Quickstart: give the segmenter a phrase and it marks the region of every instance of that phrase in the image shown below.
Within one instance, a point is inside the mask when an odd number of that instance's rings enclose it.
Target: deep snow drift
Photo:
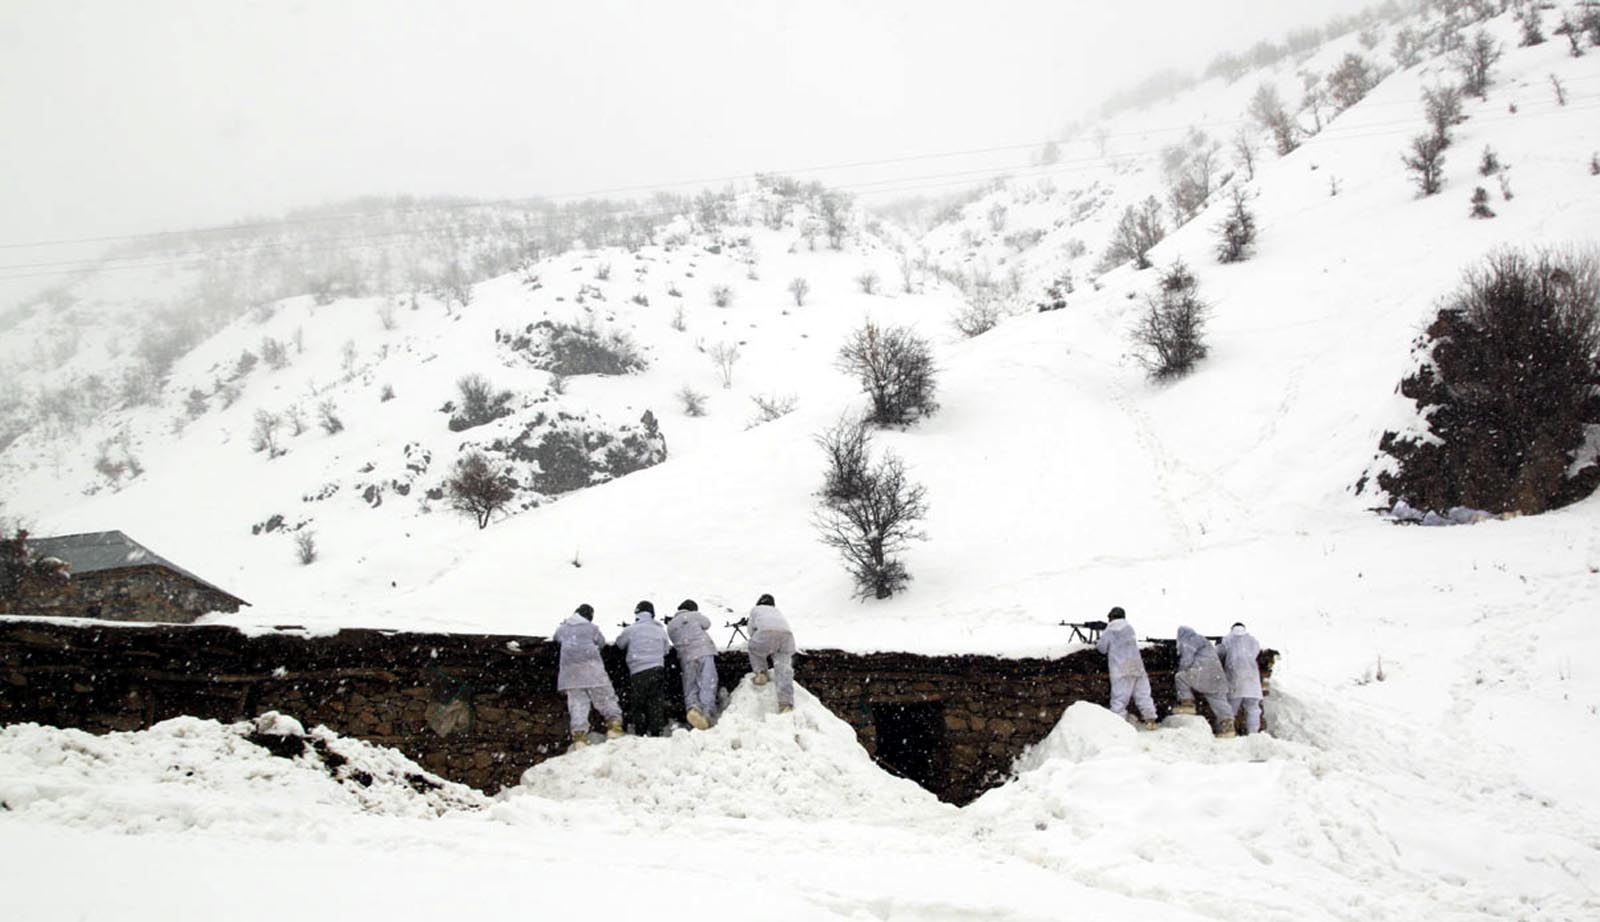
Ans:
[[[709,900],[802,918],[1596,919],[1600,817],[1590,776],[1600,760],[1600,679],[1589,651],[1600,594],[1600,498],[1541,516],[1438,529],[1396,526],[1370,512],[1383,498],[1354,492],[1384,431],[1416,422],[1395,386],[1410,369],[1412,341],[1465,268],[1497,246],[1593,242],[1600,219],[1600,181],[1588,168],[1600,145],[1600,53],[1571,57],[1562,39],[1523,49],[1509,14],[1487,24],[1505,47],[1486,100],[1467,99],[1439,196],[1417,199],[1398,154],[1423,126],[1419,92],[1456,74],[1443,55],[1396,71],[1285,158],[1256,141],[1257,253],[1240,265],[1214,262],[1215,205],[1154,249],[1157,264],[1186,260],[1212,308],[1209,357],[1189,379],[1153,386],[1131,354],[1127,333],[1155,276],[1124,267],[1087,282],[1119,205],[1160,192],[1159,148],[1196,122],[1225,139],[1260,81],[1299,95],[1299,68],[1325,69],[1361,46],[1356,36],[1228,85],[1218,81],[1108,123],[1113,155],[1055,171],[1048,194],[1033,177],[1004,184],[919,244],[941,267],[1017,271],[1025,302],[1064,267],[1080,282],[1062,310],[1017,315],[972,341],[948,330],[955,290],[931,276],[901,292],[892,238],[861,226],[843,252],[808,251],[797,227],[749,229],[758,272],[700,236],[680,246],[564,256],[545,262],[539,291],[509,277],[478,285],[472,306],[448,317],[433,304],[380,331],[372,302],[291,300],[221,332],[184,361],[182,385],[200,382],[265,336],[308,329],[305,357],[277,373],[253,373],[238,404],[172,427],[182,395],[80,434],[81,446],[31,441],[2,474],[45,532],[117,527],[257,604],[223,623],[387,626],[548,633],[578,600],[591,601],[607,625],[641,597],[739,613],[761,592],[774,592],[805,647],[1052,654],[1069,649],[1058,620],[1098,617],[1119,603],[1144,636],[1169,636],[1182,623],[1216,634],[1238,619],[1282,654],[1267,715],[1276,737],[1213,742],[1187,720],[1136,736],[1091,708],[1074,709],[1006,787],[957,812],[876,771],[813,706],[779,719],[745,699],[714,732],[611,744],[551,762],[490,808],[429,818],[367,814],[347,788],[307,768],[307,822],[239,777],[224,783],[242,824],[282,830],[277,842],[218,826],[227,812],[190,793],[174,800],[181,835],[112,836],[119,787],[73,775],[70,738],[40,730],[38,758],[3,754],[21,807],[0,814],[0,844],[21,885],[0,889],[7,916],[282,917],[281,905],[239,904],[238,868],[313,893],[316,914],[428,915],[462,910],[575,912],[698,917]],[[588,315],[633,333],[653,361],[644,375],[575,378],[549,401],[630,422],[651,408],[670,446],[668,462],[493,523],[484,533],[424,498],[463,444],[510,435],[503,429],[450,433],[439,410],[459,373],[480,368],[536,401],[552,382],[496,349],[494,330]],[[809,522],[822,465],[810,436],[862,401],[831,361],[840,339],[866,315],[915,326],[936,341],[941,411],[913,428],[876,435],[929,490],[928,540],[907,552],[911,590],[889,602],[862,604]],[[255,408],[280,407],[311,388],[361,410],[337,436],[309,428],[272,461],[246,446]],[[117,490],[81,493],[95,447],[125,427],[149,471]],[[302,568],[281,534],[250,535],[249,524],[286,510],[315,524],[324,556]],[[1485,146],[1507,166],[1491,220],[1467,217]],[[746,431],[753,394],[797,393],[795,413]],[[745,355],[725,390],[700,348],[738,341]],[[86,859],[136,905],[63,883]],[[291,768],[215,741],[204,750],[280,776]],[[193,869],[170,899],[152,897],[147,880],[175,865]],[[711,395],[709,417],[687,417],[672,395],[686,384]],[[399,495],[415,441],[433,464]],[[797,307],[784,288],[795,275],[811,279],[812,301]],[[853,279],[870,268],[885,282],[870,296]],[[1041,244],[1021,251],[1004,238],[1039,230]],[[339,345],[360,337],[364,347],[345,371]],[[391,484],[376,509],[357,486]],[[728,308],[707,297],[721,283],[736,291]],[[76,808],[50,790],[92,790]],[[998,203],[1010,226],[983,230]],[[1372,58],[1387,64],[1388,28]]]

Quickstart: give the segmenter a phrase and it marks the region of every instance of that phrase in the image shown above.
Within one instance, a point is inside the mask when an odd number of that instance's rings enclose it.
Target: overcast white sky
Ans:
[[[1101,97],[1163,66],[1198,69],[1214,54],[1367,5],[1365,0],[1060,0],[982,3],[719,0],[712,2],[309,0],[305,2],[222,0],[0,0],[0,244],[203,225],[364,193],[561,194],[1043,140]],[[908,175],[927,175],[950,165],[938,160],[904,165]],[[1,265],[51,253],[3,250]],[[820,176],[849,182],[849,172]]]

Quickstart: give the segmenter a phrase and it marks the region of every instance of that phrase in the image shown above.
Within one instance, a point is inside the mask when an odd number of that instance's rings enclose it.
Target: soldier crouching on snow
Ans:
[[[1248,633],[1244,625],[1236,622],[1220,645],[1220,658],[1229,678],[1230,715],[1236,722],[1242,710],[1244,721],[1240,732],[1248,734],[1260,733],[1262,690],[1258,661],[1260,646],[1256,639]]]
[[[1212,713],[1214,733],[1222,737],[1235,736],[1233,716],[1234,710],[1229,699],[1229,679],[1221,663],[1216,649],[1207,638],[1188,626],[1180,626],[1177,632],[1176,645],[1180,661],[1174,679],[1177,702],[1173,714],[1197,714],[1194,701],[1196,692],[1204,696]]]
[[[666,655],[671,646],[667,629],[655,620],[653,604],[646,599],[636,605],[634,623],[623,630],[615,645],[625,652],[630,676],[630,696],[629,709],[634,732],[649,736],[661,736],[666,730],[664,680]]]
[[[685,599],[667,626],[669,637],[677,655],[681,672],[687,720],[695,729],[707,730],[717,714],[718,678],[715,659],[716,648],[708,633],[711,623],[708,617],[699,611],[697,603],[691,599]]]
[[[605,640],[599,628],[592,623],[594,614],[593,606],[582,604],[557,629],[552,638],[560,647],[557,691],[565,693],[568,706],[573,750],[587,745],[591,707],[600,712],[607,725],[607,739],[622,735],[622,719],[617,697],[605,670],[601,655]]]
[[[753,685],[764,686],[768,680],[769,661],[776,676],[779,713],[792,711],[794,703],[794,688],[792,658],[796,649],[793,633],[787,621],[777,608],[772,594],[762,594],[749,616],[751,634],[748,646],[748,654],[753,675]]]
[[[1131,697],[1143,719],[1143,729],[1156,729],[1156,714],[1149,681],[1143,662],[1135,632],[1121,607],[1113,607],[1107,615],[1107,624],[1097,643],[1097,650],[1107,655],[1111,689],[1109,708],[1116,715],[1126,718],[1128,705]]]

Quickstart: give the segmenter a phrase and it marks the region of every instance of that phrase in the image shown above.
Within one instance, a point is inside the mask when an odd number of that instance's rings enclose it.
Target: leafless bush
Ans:
[[[282,424],[281,415],[262,409],[255,412],[251,441],[252,451],[265,452],[269,458],[279,457],[283,452],[280,447],[277,438],[278,431]]]
[[[751,426],[773,421],[791,413],[797,405],[799,399],[793,394],[784,395],[771,394],[767,395],[755,395],[751,397],[757,411],[757,415]]]
[[[685,415],[692,417],[702,417],[706,414],[705,405],[707,398],[705,394],[696,391],[686,383],[680,390],[677,395],[682,404]]]
[[[803,306],[806,298],[810,291],[810,284],[804,277],[797,277],[792,279],[788,286],[788,291],[792,296],[797,307]]]
[[[1256,237],[1256,227],[1254,215],[1247,206],[1248,196],[1242,186],[1234,185],[1231,189],[1231,206],[1227,214],[1217,228],[1218,242],[1216,250],[1219,262],[1230,263],[1241,261],[1247,257]]]
[[[879,275],[874,271],[869,270],[856,276],[855,280],[861,290],[864,294],[873,295],[877,293],[880,280]]]
[[[1155,294],[1146,298],[1146,309],[1133,331],[1133,338],[1140,349],[1139,358],[1153,379],[1166,379],[1184,376],[1208,353],[1203,337],[1208,308],[1197,296],[1197,281],[1182,262],[1174,262],[1162,275]]]
[[[685,307],[680,303],[676,305],[669,325],[674,331],[682,332],[686,330]]]
[[[344,425],[339,415],[336,403],[330,398],[320,402],[317,409],[318,423],[325,433],[332,435],[343,431]]]
[[[460,402],[448,423],[451,431],[461,431],[485,424],[508,415],[512,412],[508,405],[513,396],[510,391],[496,390],[483,375],[471,373],[458,378],[457,385]]]
[[[1454,53],[1453,62],[1462,74],[1462,92],[1484,99],[1490,82],[1490,72],[1504,51],[1500,44],[1492,38],[1486,30],[1481,28]]]
[[[297,561],[303,565],[309,565],[316,561],[318,554],[315,533],[307,529],[302,529],[294,535],[294,543]]]
[[[710,291],[712,301],[715,306],[721,308],[726,308],[734,301],[734,293],[730,286],[724,284],[713,286]]]
[[[1444,143],[1437,134],[1415,136],[1412,141],[1410,152],[1402,155],[1402,163],[1412,175],[1412,180],[1416,182],[1423,196],[1429,196],[1439,192],[1442,184],[1442,171],[1444,160]]]
[[[1258,88],[1249,105],[1249,114],[1256,123],[1273,134],[1280,156],[1289,154],[1297,148],[1299,130],[1274,87],[1264,83]]]
[[[872,401],[871,420],[880,425],[902,425],[935,412],[935,370],[931,348],[927,341],[905,327],[882,328],[870,320],[849,336],[838,354],[838,367],[857,378]]]
[[[1125,262],[1132,261],[1136,269],[1149,268],[1151,264],[1148,258],[1149,251],[1163,239],[1166,231],[1161,219],[1161,205],[1152,195],[1139,205],[1128,207],[1120,219],[1099,267],[1104,272]]]
[[[1423,90],[1423,102],[1425,115],[1435,137],[1439,139],[1441,150],[1449,146],[1451,139],[1451,128],[1463,120],[1461,91],[1458,87],[1445,85],[1432,86]]]
[[[707,353],[719,375],[725,389],[731,388],[734,374],[734,368],[738,361],[741,353],[737,345],[719,340]]]
[[[955,311],[951,319],[952,325],[964,336],[970,338],[982,335],[998,325],[1000,318],[1000,309],[997,301],[992,298],[979,296],[965,300]]]
[[[908,479],[902,460],[887,452],[871,470],[863,470],[858,487],[845,498],[831,500],[825,492],[814,519],[823,543],[839,551],[856,584],[856,597],[885,599],[904,589],[912,577],[897,555],[912,541],[926,539],[918,526],[927,514],[926,489]]]

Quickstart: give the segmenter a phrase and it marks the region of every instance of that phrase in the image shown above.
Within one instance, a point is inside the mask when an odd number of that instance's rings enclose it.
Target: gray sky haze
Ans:
[[[361,194],[555,195],[1041,141],[1110,93],[1164,66],[1197,70],[1214,55],[1367,5],[1359,0],[1188,0],[955,3],[726,0],[719,2],[409,2],[405,0],[329,0],[325,2],[0,0],[0,244],[149,231],[223,222]],[[895,166],[910,176],[962,168],[954,158]],[[848,183],[864,174],[835,170],[817,178]],[[0,263],[25,261],[12,249]]]

